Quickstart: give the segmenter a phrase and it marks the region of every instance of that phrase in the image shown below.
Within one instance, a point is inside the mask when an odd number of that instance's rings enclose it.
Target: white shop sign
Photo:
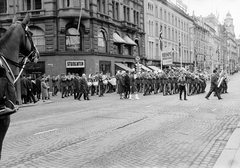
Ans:
[[[85,66],[85,61],[83,60],[69,60],[67,61],[66,62],[66,68],[84,68]]]

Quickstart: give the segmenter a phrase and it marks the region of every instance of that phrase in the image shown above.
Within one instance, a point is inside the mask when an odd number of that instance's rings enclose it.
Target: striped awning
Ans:
[[[113,33],[113,41],[114,43],[118,43],[125,44],[126,43],[117,33]]]
[[[132,71],[132,69],[121,63],[115,63],[115,65],[116,65],[122,69],[128,71]]]
[[[130,37],[126,35],[124,38],[125,41],[127,45],[137,45]]]
[[[139,67],[145,71],[153,71],[151,69],[141,64],[139,64]],[[137,67],[137,64],[136,65]]]
[[[161,71],[161,69],[155,66],[147,66],[154,71]]]

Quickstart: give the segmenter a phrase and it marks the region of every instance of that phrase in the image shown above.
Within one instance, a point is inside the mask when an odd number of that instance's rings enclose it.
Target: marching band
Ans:
[[[188,96],[204,93],[206,88],[207,84],[206,84],[210,77],[207,73],[193,73],[183,68],[172,68],[158,71],[148,71],[136,72],[134,69],[132,72],[128,72],[135,89],[134,90],[135,93],[142,93],[144,96],[161,93],[165,96],[171,95],[179,93],[179,84],[178,80],[180,76],[180,74],[184,73],[186,80],[186,92]],[[51,77],[52,83],[52,94],[53,96],[57,95],[57,92],[60,91],[63,98],[74,95],[74,99],[79,99],[80,93],[85,94],[84,99],[90,100],[87,94],[92,96],[97,95],[100,97],[104,96],[104,93],[110,93],[115,92],[119,93],[120,84],[119,79],[119,75],[122,76],[126,71],[121,70],[116,73],[116,75],[111,77],[110,73],[103,74],[101,71],[100,73],[85,75],[84,73],[80,78],[79,74],[72,74],[68,73],[67,75],[63,74],[56,76]],[[218,86],[220,93],[227,93],[227,87],[228,79],[225,73],[221,73],[218,82]],[[130,92],[129,95],[131,96],[125,97],[132,99]],[[134,94],[132,91],[134,89],[131,89],[131,93]],[[133,86],[130,87],[133,88]]]

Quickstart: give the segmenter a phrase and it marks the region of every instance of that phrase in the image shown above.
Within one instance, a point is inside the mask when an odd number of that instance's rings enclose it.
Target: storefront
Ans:
[[[70,73],[73,74],[73,73],[76,74],[78,73],[80,76],[85,72],[85,61],[83,60],[66,60],[66,74]]]

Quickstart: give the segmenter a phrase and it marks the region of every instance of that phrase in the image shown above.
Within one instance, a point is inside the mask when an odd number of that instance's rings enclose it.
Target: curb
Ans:
[[[18,105],[19,108],[23,108],[35,106],[45,104],[49,104],[54,102],[50,100],[49,102],[49,100],[44,102],[43,101],[39,102],[33,104],[33,103],[26,104]]]
[[[213,168],[240,168],[240,122],[239,122],[236,129],[234,131],[227,143],[223,151],[219,157]]]

